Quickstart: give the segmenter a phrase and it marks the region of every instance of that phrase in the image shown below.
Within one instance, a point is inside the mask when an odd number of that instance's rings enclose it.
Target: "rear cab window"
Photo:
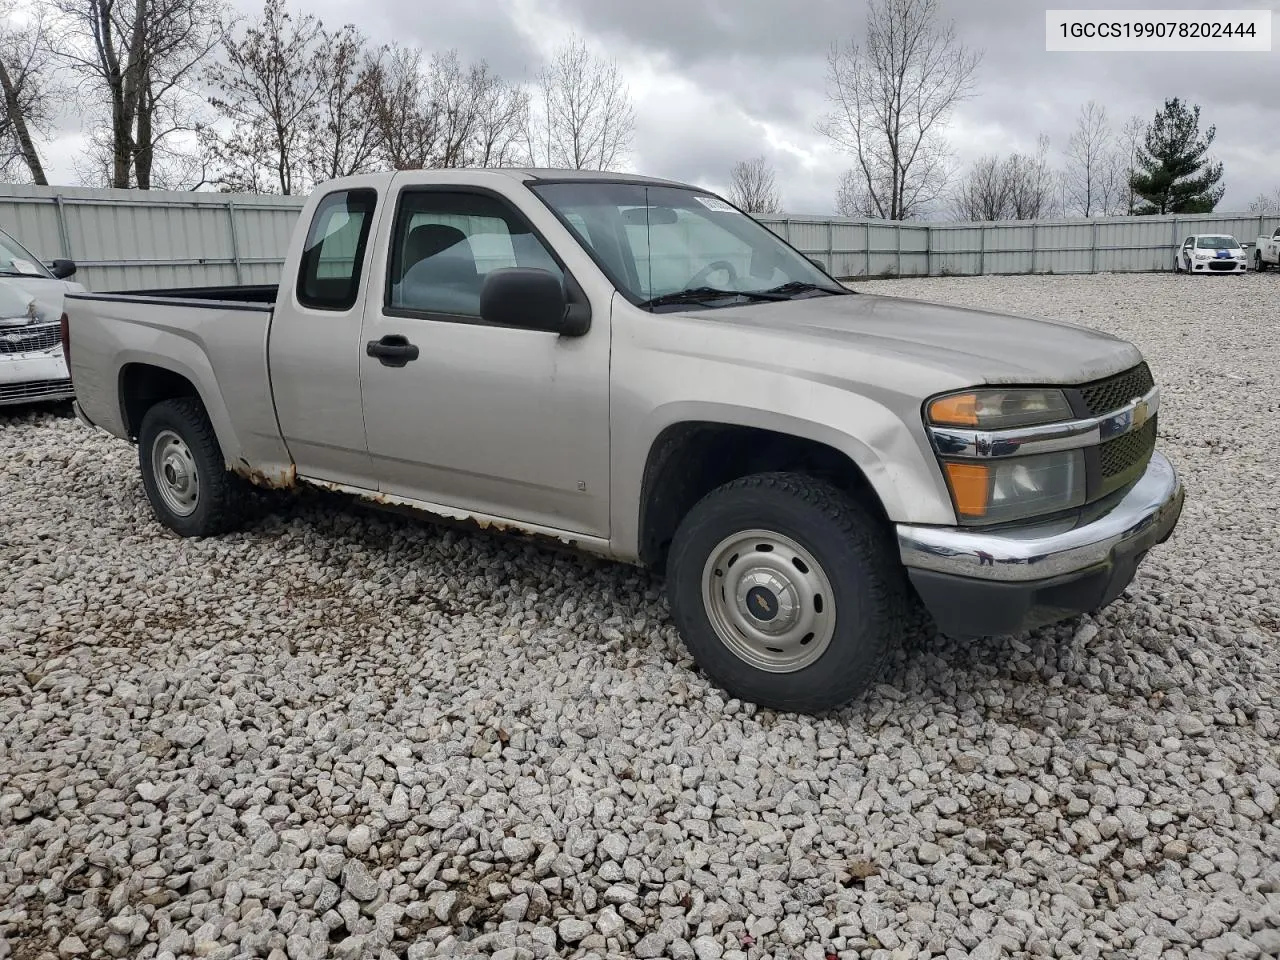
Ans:
[[[301,260],[296,296],[300,304],[313,309],[341,311],[351,310],[358,296],[363,266],[377,195],[373,189],[353,189],[331,193],[321,200],[310,224]]]

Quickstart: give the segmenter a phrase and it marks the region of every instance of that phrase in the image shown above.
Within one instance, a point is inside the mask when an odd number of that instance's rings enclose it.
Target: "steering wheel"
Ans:
[[[725,270],[729,275],[729,284],[735,284],[739,276],[733,264],[725,260],[717,260],[708,264],[687,281],[685,288],[690,289],[706,285],[708,277],[717,270]]]

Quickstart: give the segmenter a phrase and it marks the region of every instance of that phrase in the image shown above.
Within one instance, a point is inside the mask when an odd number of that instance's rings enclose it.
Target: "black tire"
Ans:
[[[693,507],[677,529],[667,560],[667,590],[675,621],[695,661],[717,685],[734,697],[779,710],[814,713],[842,706],[862,694],[880,675],[890,651],[904,639],[910,610],[905,575],[885,524],[864,507],[828,483],[795,473],[768,473],[744,477],[712,491]],[[741,533],[757,530],[780,534],[808,552],[832,589],[834,626],[822,634],[831,637],[817,659],[788,672],[772,672],[749,662],[722,640],[703,594],[704,572],[725,541]],[[732,576],[719,580],[708,574],[713,606],[716,583],[730,584]],[[730,592],[719,587],[722,598]]]
[[[165,526],[184,537],[216,536],[234,530],[241,521],[243,508],[248,500],[248,483],[228,471],[212,425],[200,401],[192,397],[161,401],[148,409],[141,422],[138,437],[139,462],[144,488],[156,517]],[[165,479],[156,475],[156,449],[158,440],[170,446],[175,435],[185,446],[198,485],[193,508],[185,514],[173,508],[160,488]]]
[[[1180,257],[1175,258],[1174,269],[1176,275],[1182,273],[1182,269],[1180,259]]]
[[[1262,257],[1260,251],[1255,251],[1255,255],[1254,266],[1255,272],[1263,272],[1267,270],[1269,265]]]

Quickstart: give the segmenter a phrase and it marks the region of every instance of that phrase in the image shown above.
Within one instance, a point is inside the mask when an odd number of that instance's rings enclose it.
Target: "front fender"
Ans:
[[[665,430],[680,423],[705,422],[764,429],[817,442],[843,453],[858,467],[878,497],[888,518],[896,523],[955,524],[955,513],[935,458],[921,429],[919,437],[890,409],[870,399],[833,386],[808,382],[798,405],[804,410],[788,409],[777,393],[769,397],[771,410],[733,403],[683,400],[657,406],[644,418],[638,430],[617,447],[620,453],[614,464],[615,483],[611,521],[615,553],[626,558],[638,554],[640,513],[645,470],[653,445]],[[820,421],[811,414],[818,410],[825,415]]]

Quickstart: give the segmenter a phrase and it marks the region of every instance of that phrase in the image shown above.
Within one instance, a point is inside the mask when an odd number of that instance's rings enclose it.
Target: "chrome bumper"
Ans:
[[[1182,508],[1185,491],[1174,467],[1161,453],[1155,451],[1144,474],[1112,510],[1092,522],[1072,528],[1062,521],[994,531],[967,528],[897,525],[897,534],[901,559],[906,568],[980,580],[1015,583],[1060,577],[1109,563],[1117,554],[1140,552],[1166,539],[1176,524]]]

